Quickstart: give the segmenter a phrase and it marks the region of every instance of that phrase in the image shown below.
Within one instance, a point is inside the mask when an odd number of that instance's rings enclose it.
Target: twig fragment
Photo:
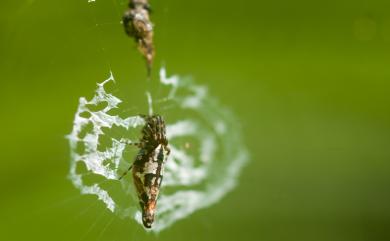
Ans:
[[[123,20],[124,29],[128,36],[133,37],[138,45],[139,50],[146,60],[148,76],[150,76],[151,72],[152,65],[155,53],[153,43],[153,25],[151,21],[149,16],[151,11],[150,6],[147,0],[129,0],[129,9],[124,13]]]

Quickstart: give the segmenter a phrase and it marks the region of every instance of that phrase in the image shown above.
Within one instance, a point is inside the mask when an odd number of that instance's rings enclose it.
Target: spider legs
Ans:
[[[123,140],[120,142],[124,143],[128,145],[132,145],[137,147],[140,148],[141,144],[141,143],[132,142],[128,140]],[[128,172],[132,169],[133,165],[132,163],[129,168],[117,179],[120,180],[125,176],[126,176]]]

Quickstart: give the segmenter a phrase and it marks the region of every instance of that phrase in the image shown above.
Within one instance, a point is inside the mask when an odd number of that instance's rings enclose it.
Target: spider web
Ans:
[[[237,180],[242,168],[248,159],[248,154],[245,146],[242,141],[240,127],[233,114],[214,99],[209,93],[205,86],[198,85],[190,79],[177,76],[167,77],[164,67],[160,71],[160,80],[157,87],[162,90],[160,94],[152,96],[149,91],[144,101],[149,105],[149,114],[153,113],[153,107],[158,107],[159,114],[163,115],[167,123],[167,135],[171,152],[167,162],[158,202],[156,218],[151,231],[158,232],[170,226],[177,221],[186,217],[197,210],[208,207],[220,200],[237,185]],[[137,197],[130,175],[118,180],[125,170],[127,170],[137,152],[136,148],[127,144],[137,142],[144,121],[138,114],[128,115],[125,110],[132,108],[132,104],[124,101],[106,89],[115,84],[114,74],[110,73],[109,78],[98,84],[94,96],[90,99],[81,96],[75,116],[72,131],[67,137],[70,145],[71,159],[69,177],[73,184],[83,194],[96,195],[99,200],[103,202],[110,211],[123,218],[135,219],[138,223],[142,224]]]

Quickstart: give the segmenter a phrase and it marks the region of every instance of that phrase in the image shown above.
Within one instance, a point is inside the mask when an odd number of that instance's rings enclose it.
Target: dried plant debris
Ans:
[[[153,45],[153,25],[151,21],[149,16],[151,11],[150,6],[147,0],[129,0],[129,8],[124,14],[123,19],[123,23],[125,31],[129,36],[134,38],[138,45],[139,50],[146,59],[147,65],[148,76],[150,76],[154,55],[155,53]]]

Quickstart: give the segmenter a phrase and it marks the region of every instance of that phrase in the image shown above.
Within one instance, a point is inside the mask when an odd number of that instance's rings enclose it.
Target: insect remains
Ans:
[[[140,139],[139,143],[129,143],[138,147],[139,151],[133,163],[130,167],[119,179],[122,179],[132,168],[132,175],[142,213],[142,219],[143,225],[147,228],[151,228],[154,221],[157,205],[157,201],[163,177],[165,163],[170,152],[166,135],[166,129],[164,119],[159,115],[151,115],[147,116],[140,116],[145,119],[145,124],[142,130],[142,136]]]
[[[146,60],[147,66],[148,76],[150,76],[154,56],[153,37],[153,25],[149,17],[151,11],[150,6],[147,0],[129,0],[129,9],[124,13],[123,18],[123,24],[126,34],[131,37],[135,39],[136,43],[138,44],[138,48]]]

